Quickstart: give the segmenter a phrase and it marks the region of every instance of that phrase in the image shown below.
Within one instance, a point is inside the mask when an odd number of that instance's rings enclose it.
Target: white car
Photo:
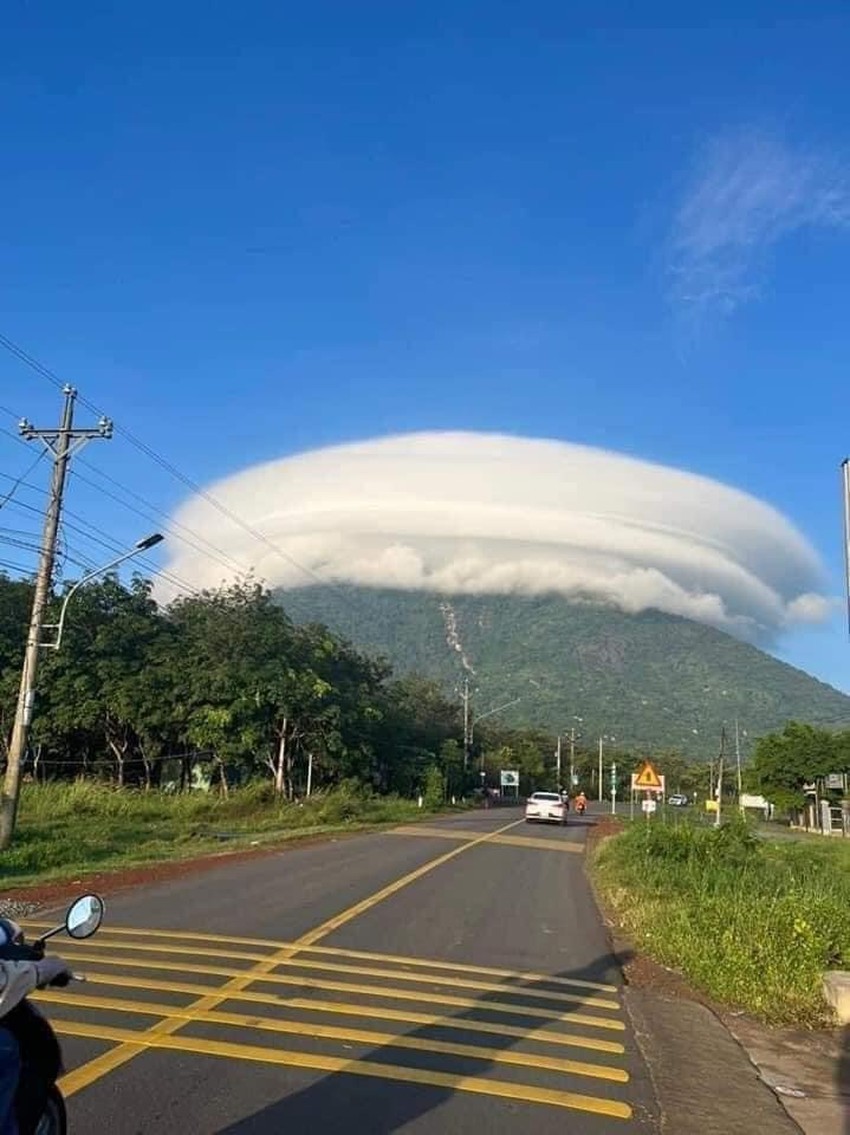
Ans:
[[[565,824],[567,817],[567,807],[559,794],[552,792],[535,792],[528,799],[525,814],[525,822],[550,822]]]

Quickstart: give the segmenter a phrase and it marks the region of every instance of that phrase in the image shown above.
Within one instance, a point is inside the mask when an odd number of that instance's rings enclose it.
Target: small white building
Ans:
[[[740,799],[740,804],[743,809],[756,809],[762,811],[766,820],[772,818],[773,812],[773,806],[762,795],[742,793]]]

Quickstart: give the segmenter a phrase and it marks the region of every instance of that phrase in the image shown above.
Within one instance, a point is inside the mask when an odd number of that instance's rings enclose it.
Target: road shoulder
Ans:
[[[764,1082],[743,1048],[710,1009],[697,1002],[660,995],[650,990],[631,987],[626,989],[625,1002],[641,1049],[654,1084],[661,1113],[661,1131],[677,1135],[763,1135],[799,1135],[800,1129]]]
[[[756,1054],[755,1037],[763,1038],[759,1054],[770,1050],[769,1030],[753,1021],[738,1036],[730,1030],[726,1014],[690,987],[681,975],[637,952],[610,916],[590,870],[586,873],[623,973],[626,988],[624,1001],[655,1089],[661,1116],[661,1131],[677,1135],[742,1135],[797,1135],[802,1130],[814,1135],[845,1135],[844,1128],[804,1127],[795,1122],[786,1099],[774,1091],[774,1086],[783,1082],[764,1073]],[[602,823],[589,839],[588,855],[617,830],[614,825]]]

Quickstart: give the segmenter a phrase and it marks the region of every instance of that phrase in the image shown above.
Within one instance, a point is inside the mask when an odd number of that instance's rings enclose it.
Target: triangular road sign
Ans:
[[[634,787],[640,789],[646,789],[659,791],[662,790],[662,783],[656,771],[650,762],[646,761],[638,772],[634,782]]]

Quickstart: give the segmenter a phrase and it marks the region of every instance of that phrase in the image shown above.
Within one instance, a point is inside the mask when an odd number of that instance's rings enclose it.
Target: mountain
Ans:
[[[278,594],[281,602],[296,622],[321,621],[347,636],[362,649],[388,657],[398,673],[417,672],[439,680],[451,692],[469,675],[475,715],[518,697],[520,702],[498,715],[505,724],[540,727],[554,732],[568,732],[576,716],[583,718],[578,728],[587,740],[607,733],[623,746],[649,751],[673,747],[690,757],[708,759],[717,753],[723,723],[732,731],[737,716],[747,742],[794,719],[826,726],[850,726],[850,697],[767,654],[724,633],[686,619],[654,611],[631,615],[609,608],[571,602],[559,596],[444,596],[427,593],[350,587],[311,587]],[[475,674],[464,669],[464,658]]]

